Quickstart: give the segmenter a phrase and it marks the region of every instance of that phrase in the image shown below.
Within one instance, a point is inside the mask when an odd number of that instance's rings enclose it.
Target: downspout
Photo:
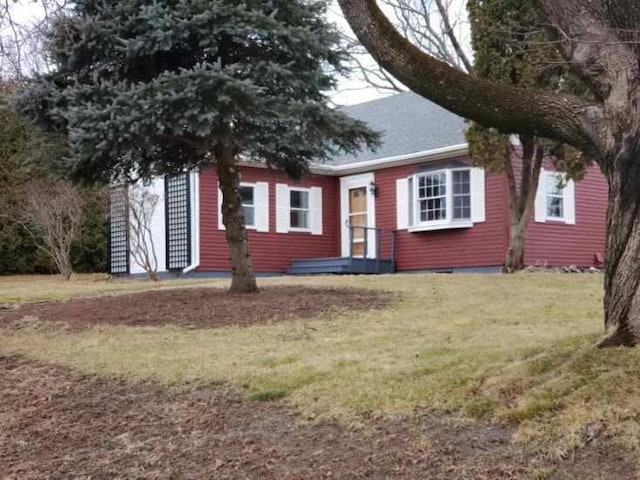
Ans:
[[[195,170],[191,172],[192,187],[191,189],[193,197],[191,225],[192,258],[192,263],[182,270],[182,274],[187,274],[197,269],[200,265],[200,196],[199,171]]]

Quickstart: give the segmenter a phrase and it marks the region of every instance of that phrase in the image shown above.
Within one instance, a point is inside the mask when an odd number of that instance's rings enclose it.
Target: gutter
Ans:
[[[390,167],[406,165],[423,161],[436,161],[466,154],[468,151],[468,143],[454,145],[430,150],[417,152],[361,162],[357,162],[341,165],[317,165],[328,170],[328,174],[341,176],[349,174],[366,172]]]
[[[468,144],[464,143],[445,147],[395,156],[359,162],[355,162],[341,165],[337,165],[318,163],[314,163],[310,165],[310,172],[314,174],[332,176],[341,176],[358,173],[362,173],[392,167],[412,164],[427,161],[431,162],[463,155],[468,153]],[[246,160],[242,160],[238,163],[242,166],[267,169],[268,167],[263,163]]]
[[[181,273],[187,274],[197,269],[200,265],[200,199],[199,176],[199,171],[194,170],[192,180],[193,178],[192,191],[194,192],[193,201],[193,209],[191,223],[192,230],[191,234],[192,240],[192,255],[193,263],[183,269]]]

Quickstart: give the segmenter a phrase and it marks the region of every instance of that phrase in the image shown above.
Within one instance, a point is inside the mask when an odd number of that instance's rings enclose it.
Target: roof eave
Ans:
[[[464,143],[430,150],[371,160],[340,165],[315,164],[310,167],[313,173],[336,176],[341,176],[372,171],[382,169],[424,162],[431,162],[467,154],[468,152],[468,144]]]

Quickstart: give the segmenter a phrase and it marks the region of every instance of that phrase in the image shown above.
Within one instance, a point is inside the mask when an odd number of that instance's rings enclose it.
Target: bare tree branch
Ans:
[[[54,262],[60,274],[68,280],[73,272],[71,261],[71,247],[79,232],[85,200],[79,188],[67,181],[43,179],[30,182],[25,189],[15,218],[32,237],[35,241],[37,246],[47,254]]]
[[[473,77],[422,51],[401,35],[381,10],[375,0],[338,0],[341,7],[354,32],[362,43],[383,68],[394,74],[397,79],[417,93],[432,100],[456,114],[506,133],[515,132],[550,138],[571,144],[598,159],[601,145],[600,128],[604,113],[602,105],[576,96],[517,88],[506,85],[499,85]]]

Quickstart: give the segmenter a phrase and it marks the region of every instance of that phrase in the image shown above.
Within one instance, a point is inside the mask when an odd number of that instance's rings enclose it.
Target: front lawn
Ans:
[[[280,398],[308,419],[336,419],[353,427],[371,418],[387,418],[427,411],[454,417],[460,423],[480,419],[516,427],[515,439],[560,455],[602,437],[632,449],[639,449],[637,416],[640,410],[640,351],[615,349],[600,352],[593,348],[602,332],[602,276],[598,274],[521,274],[514,276],[482,275],[405,275],[362,277],[281,278],[262,281],[263,285],[288,285],[354,287],[386,290],[395,293],[391,307],[380,310],[338,311],[314,320],[296,318],[268,325],[187,329],[172,325],[138,327],[101,325],[79,330],[45,326],[31,318],[21,329],[15,326],[0,333],[0,353],[15,354],[71,367],[82,372],[156,382],[189,389],[205,385],[229,385],[244,393],[247,398],[261,400]],[[217,289],[211,295],[222,295]]]

